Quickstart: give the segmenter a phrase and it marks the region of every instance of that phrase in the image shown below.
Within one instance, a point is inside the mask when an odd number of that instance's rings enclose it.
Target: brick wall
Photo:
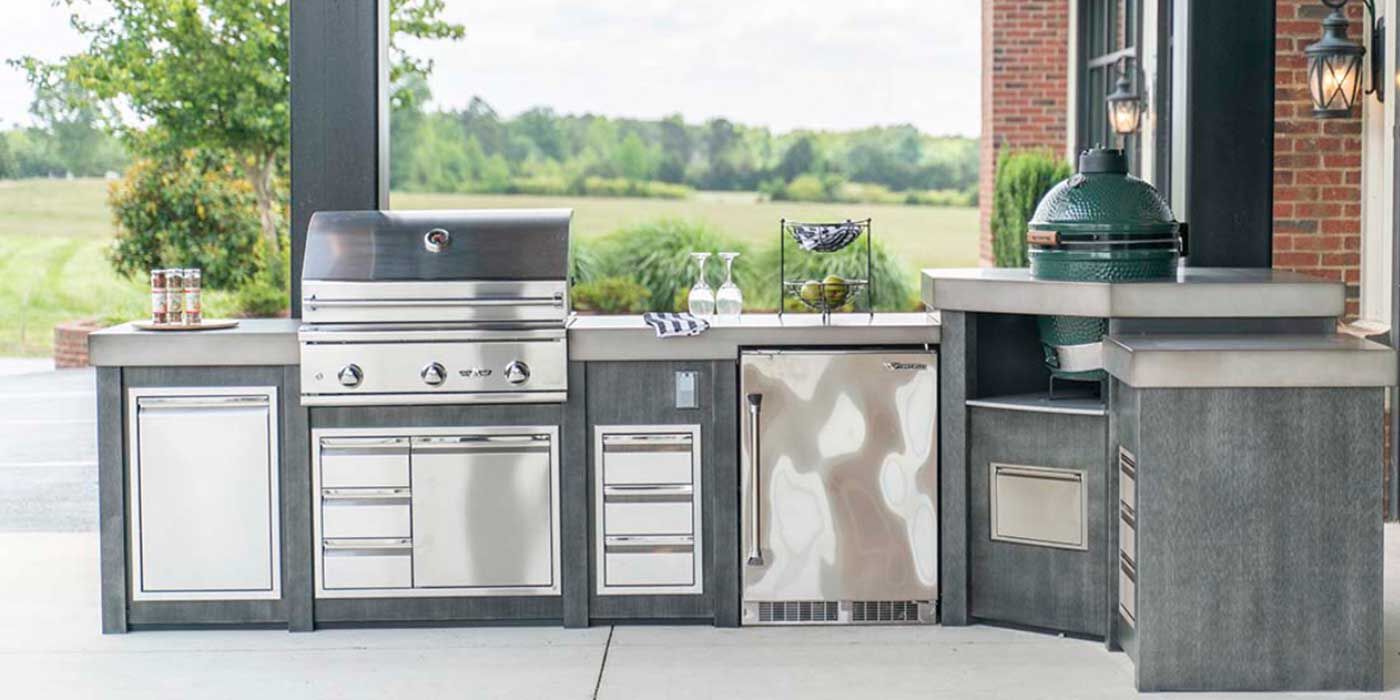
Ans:
[[[59,369],[89,366],[88,350],[88,335],[92,332],[100,329],[104,326],[96,320],[78,320],[55,325],[53,356],[55,368]]]
[[[1355,318],[1359,310],[1361,230],[1361,117],[1318,121],[1312,116],[1303,49],[1321,36],[1321,20],[1329,10],[1315,0],[1277,0],[1273,267],[1288,269],[1346,282],[1348,318]],[[1364,6],[1352,2],[1346,7],[1352,20],[1350,35],[1354,38],[1362,31]]]
[[[979,259],[984,266],[993,264],[989,224],[996,156],[1001,149],[1048,148],[1060,153],[1066,148],[1067,138],[1069,55],[1069,0],[982,0],[982,63],[979,201]]]

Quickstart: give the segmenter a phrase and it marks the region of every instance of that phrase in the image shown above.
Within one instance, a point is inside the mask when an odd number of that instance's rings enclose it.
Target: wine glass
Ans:
[[[736,252],[720,252],[719,257],[725,262],[726,277],[724,282],[719,288],[715,296],[716,313],[722,317],[728,316],[736,319],[742,314],[743,295],[733,278],[733,262],[740,254]]]
[[[691,256],[697,263],[697,279],[688,296],[688,308],[690,313],[696,316],[709,316],[715,312],[715,295],[707,283],[705,276],[705,263],[710,256],[709,252],[692,252]]]

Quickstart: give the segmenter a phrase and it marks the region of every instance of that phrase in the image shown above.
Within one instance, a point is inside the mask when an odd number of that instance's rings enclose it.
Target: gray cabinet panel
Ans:
[[[1382,575],[1382,422],[1384,389],[1141,389],[1136,391],[1136,417],[1124,421],[1123,443],[1137,438],[1136,521],[1136,628],[1121,627],[1124,647],[1134,651],[1139,690],[1377,690],[1383,682]]]
[[[596,570],[590,578],[589,618],[596,620],[631,619],[711,620],[722,626],[738,625],[737,551],[738,500],[736,367],[734,362],[594,362],[586,364],[587,418],[590,434],[594,426],[657,425],[700,426],[699,504],[701,519],[700,551],[703,593],[696,595],[596,595]],[[697,408],[676,408],[675,372],[694,372]],[[603,467],[589,454],[589,503],[594,503],[597,471]],[[595,508],[590,508],[587,533],[592,534],[601,523]],[[596,544],[589,542],[589,560],[594,562]]]
[[[1104,553],[1108,544],[1108,524],[1104,510],[1106,483],[1104,457],[1107,426],[1104,416],[1040,413],[971,406],[969,415],[970,449],[969,485],[970,611],[975,618],[1091,635],[1105,635],[1105,607],[1109,574]],[[1016,491],[1021,497],[1014,502],[1019,507],[1037,506],[1033,493],[1074,505],[1027,516],[1032,521],[1048,517],[1066,540],[1086,539],[1082,545],[1069,540],[1056,546],[993,539],[991,504],[993,495],[993,464],[1048,468],[1042,473],[1065,478],[1048,482],[1052,488],[1046,492],[1031,482],[1002,484],[1014,490],[1003,494],[1000,506],[1007,506],[1006,496]],[[1087,503],[1078,502],[1081,493],[1087,496]]]

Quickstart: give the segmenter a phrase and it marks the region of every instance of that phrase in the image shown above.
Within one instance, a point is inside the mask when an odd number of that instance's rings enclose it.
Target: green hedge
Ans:
[[[1047,150],[1003,152],[997,165],[991,220],[992,243],[995,265],[999,267],[1025,267],[1027,263],[1027,247],[1026,240],[1027,224],[1040,200],[1055,184],[1071,175],[1071,168],[1065,161]]]
[[[724,266],[717,253],[727,250],[741,253],[735,264],[735,280],[744,294],[746,311],[774,311],[778,303],[779,252],[776,242],[756,250],[701,223],[676,220],[660,220],[622,229],[598,239],[574,241],[571,258],[572,296],[578,310],[621,314],[630,311],[684,311],[697,272],[689,253],[707,251],[713,254],[706,267],[708,283],[715,289],[724,281]],[[874,302],[878,310],[899,311],[917,309],[919,305],[913,274],[901,260],[877,241],[873,250]],[[805,253],[789,242],[787,249],[787,274],[790,279],[820,280],[832,273],[852,280],[865,276],[865,248],[863,240],[835,254]],[[645,289],[645,296],[633,293]]]

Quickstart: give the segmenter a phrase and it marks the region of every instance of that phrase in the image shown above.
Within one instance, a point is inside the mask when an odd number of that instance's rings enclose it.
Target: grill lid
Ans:
[[[1055,232],[1061,238],[1078,235],[1117,234],[1125,237],[1142,236],[1168,236],[1176,234],[1179,228],[1167,203],[1152,185],[1128,173],[1127,161],[1121,150],[1105,149],[1091,149],[1080,155],[1078,173],[1054,186],[1041,200],[1028,226],[1031,231]]]
[[[309,223],[302,274],[302,280],[362,282],[415,281],[519,281],[568,279],[569,229],[572,209],[509,210],[357,211],[326,211],[314,213]]]

